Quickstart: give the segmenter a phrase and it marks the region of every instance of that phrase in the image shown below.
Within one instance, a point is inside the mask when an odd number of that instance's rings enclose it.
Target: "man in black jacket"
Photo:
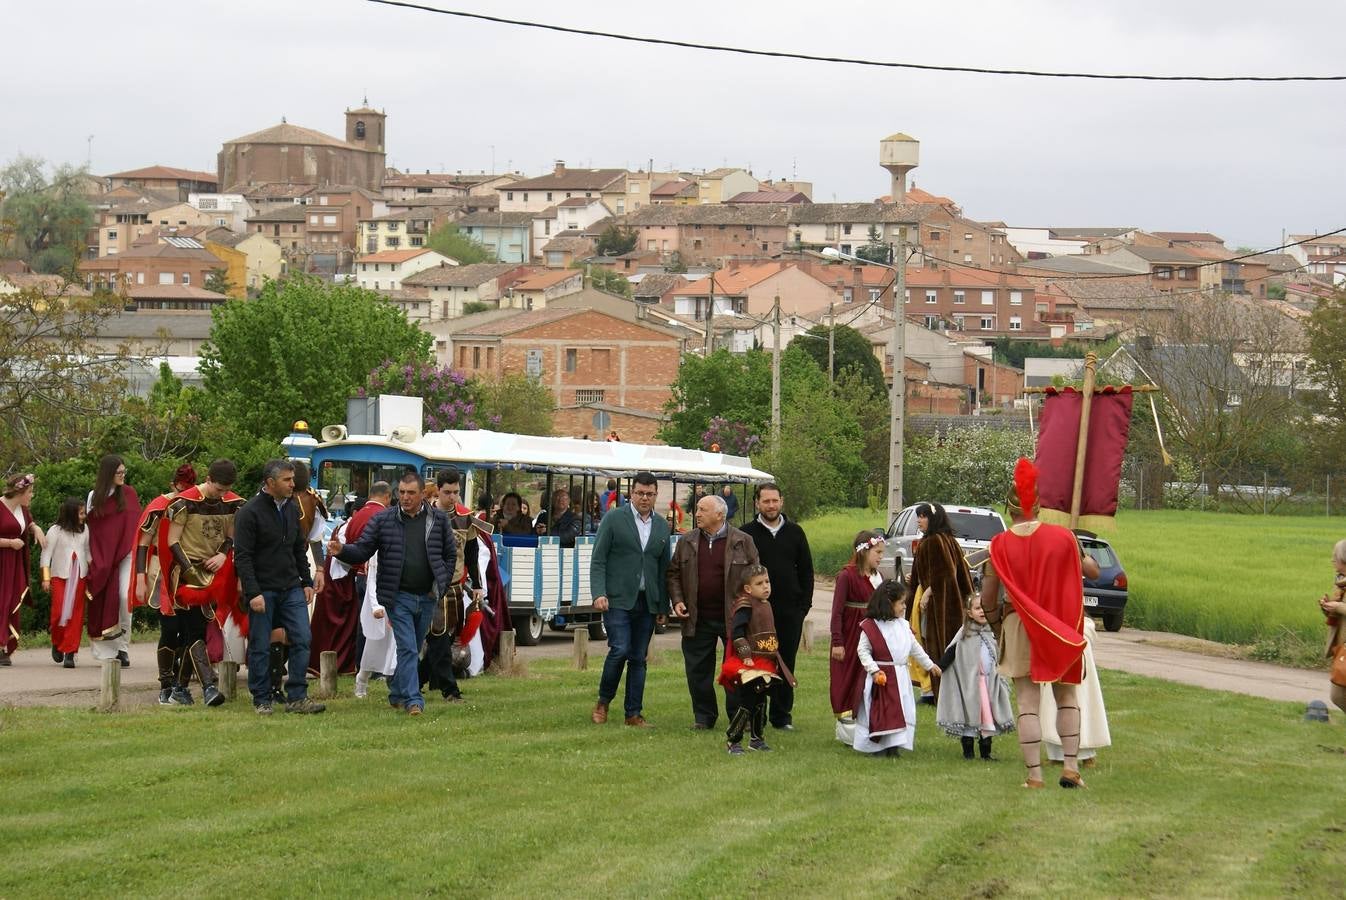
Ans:
[[[812,557],[807,538],[801,527],[782,515],[783,499],[779,486],[773,482],[765,482],[757,487],[755,494],[757,518],[742,529],[753,540],[762,564],[767,568],[771,584],[770,602],[774,616],[781,658],[790,669],[794,669],[805,618],[811,608],[814,574]],[[773,687],[769,699],[768,719],[774,728],[792,730],[793,689],[785,679],[780,679]]]
[[[309,606],[315,598],[306,552],[306,538],[300,527],[299,509],[292,499],[294,488],[294,465],[287,460],[273,459],[264,466],[264,487],[238,511],[234,524],[235,567],[243,587],[243,596],[249,599],[248,685],[258,714],[272,714],[272,691],[270,665],[270,640],[273,628],[284,628],[289,642],[289,673],[286,685],[285,712],[320,713],[326,707],[307,698],[306,672],[310,648]]]
[[[398,505],[373,516],[356,542],[346,547],[334,539],[328,543],[328,552],[348,565],[363,563],[377,552],[379,556],[376,590],[379,603],[386,608],[396,642],[397,662],[389,693],[390,705],[414,715],[422,714],[425,702],[420,690],[418,667],[419,650],[431,625],[436,600],[449,591],[456,562],[456,542],[445,512],[423,501],[424,481],[418,473],[409,470],[398,483]]]

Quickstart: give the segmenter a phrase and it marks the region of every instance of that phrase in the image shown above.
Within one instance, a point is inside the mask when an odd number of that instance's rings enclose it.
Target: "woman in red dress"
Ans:
[[[852,558],[837,575],[831,614],[830,698],[833,712],[839,719],[852,719],[856,696],[864,675],[857,653],[860,628],[870,596],[882,582],[878,567],[885,542],[883,532],[866,530],[856,535]]]
[[[20,605],[30,604],[30,569],[32,540],[42,541],[40,530],[36,528],[29,510],[34,490],[34,476],[29,474],[11,476],[6,482],[0,509],[0,666],[12,665],[10,655],[17,649]]]
[[[87,579],[88,597],[86,623],[94,658],[101,660],[117,658],[123,667],[129,666],[130,594],[133,558],[141,509],[136,492],[126,482],[126,466],[120,457],[110,454],[101,459],[94,489],[87,500],[89,537],[91,556]]]

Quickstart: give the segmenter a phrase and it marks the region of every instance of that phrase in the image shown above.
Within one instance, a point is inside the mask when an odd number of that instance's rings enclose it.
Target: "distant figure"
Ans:
[[[1346,651],[1343,647],[1346,642],[1346,539],[1335,543],[1332,559],[1336,574],[1332,592],[1323,596],[1318,603],[1325,617],[1328,632],[1326,654],[1330,659]],[[1346,711],[1346,682],[1336,676],[1337,667],[1334,661],[1333,670],[1334,676],[1331,682],[1330,698],[1341,710]]]
[[[732,485],[725,484],[720,492],[726,504],[728,521],[733,522],[737,515],[739,504],[738,498]]]

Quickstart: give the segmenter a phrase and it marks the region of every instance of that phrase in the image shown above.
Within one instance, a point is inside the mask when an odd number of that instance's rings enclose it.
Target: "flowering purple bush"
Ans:
[[[477,402],[475,387],[464,373],[447,367],[441,369],[428,362],[402,363],[387,360],[368,374],[365,387],[357,392],[360,397],[381,394],[393,394],[422,397],[424,404],[424,428],[428,431],[455,429],[474,430],[480,427],[476,420]]]
[[[761,436],[752,432],[748,426],[740,422],[727,420],[722,417],[716,416],[711,419],[708,430],[701,435],[703,449],[710,450],[717,448],[719,452],[743,456],[749,456],[763,445]]]

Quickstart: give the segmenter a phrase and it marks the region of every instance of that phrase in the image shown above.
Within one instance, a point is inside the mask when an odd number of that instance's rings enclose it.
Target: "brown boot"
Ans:
[[[628,717],[625,718],[625,724],[628,726],[640,728],[652,728],[653,726],[649,723],[640,715]]]
[[[601,701],[596,703],[591,715],[591,720],[596,724],[605,724],[608,719],[608,704]]]

